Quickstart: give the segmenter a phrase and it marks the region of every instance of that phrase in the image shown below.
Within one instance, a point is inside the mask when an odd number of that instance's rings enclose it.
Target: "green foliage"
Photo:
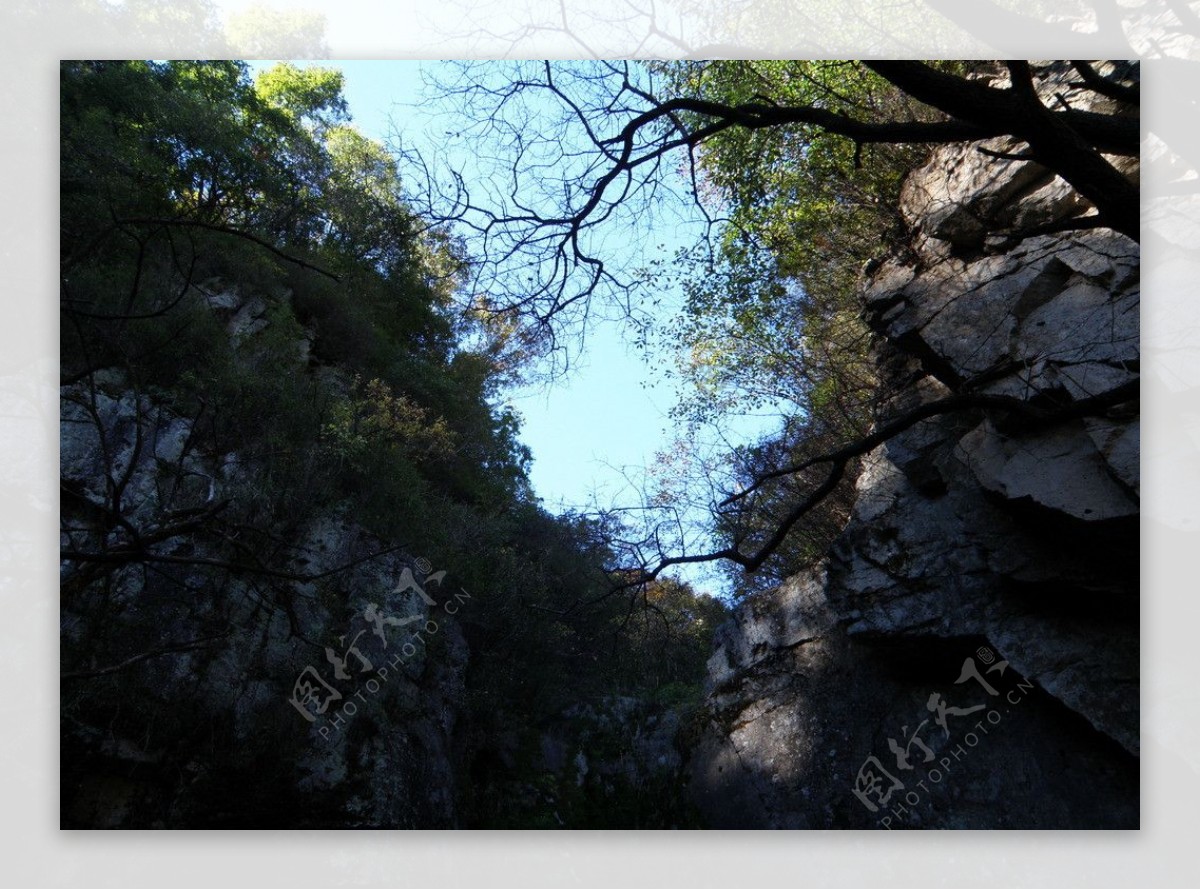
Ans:
[[[707,417],[713,392],[751,408],[784,400],[796,415],[812,411],[811,391],[831,380],[847,382],[843,388],[864,394],[871,379],[865,360],[866,332],[859,321],[854,285],[862,263],[881,253],[902,224],[895,209],[900,180],[920,157],[919,150],[894,145],[864,146],[860,155],[851,141],[816,128],[801,125],[757,130],[730,128],[704,143],[701,152],[702,173],[711,199],[729,214],[714,260],[704,259],[688,281],[686,310],[676,332],[698,358],[684,372],[701,384],[700,397],[684,402],[682,413],[697,420]],[[817,106],[854,115],[910,116],[913,111],[896,91],[874,74],[853,62],[733,61],[677,64],[668,70],[675,91],[733,105],[752,101]],[[855,403],[843,400],[844,420],[852,425],[862,419]]]
[[[310,118],[317,126],[328,127],[331,122],[348,119],[347,106],[342,94],[345,79],[339,70],[312,67],[300,68],[290,63],[283,62],[260,74],[255,80],[254,89],[257,96],[268,105],[283,111],[294,124]]]
[[[896,208],[901,180],[923,155],[920,148],[887,144],[861,146],[813,126],[798,125],[758,129],[728,128],[705,141],[697,151],[702,198],[727,217],[714,252],[686,257],[684,310],[663,338],[681,345],[676,372],[686,387],[674,414],[696,435],[699,429],[739,414],[777,412],[781,423],[777,435],[730,455],[738,483],[749,484],[757,474],[823,452],[865,432],[875,383],[869,352],[870,334],[860,316],[856,285],[863,263],[886,252],[904,226]],[[731,105],[746,103],[815,106],[864,119],[915,119],[927,113],[859,63],[842,61],[732,61],[671,63],[656,66],[674,93]],[[842,491],[798,527],[755,583],[770,584],[821,556],[845,519],[850,500]],[[715,528],[719,539],[740,541],[751,552],[804,493],[799,479],[767,486],[750,510],[721,515]],[[736,568],[730,574],[738,591],[750,589]]]
[[[471,647],[467,731],[477,749],[518,722],[533,729],[573,704],[619,695],[644,696],[660,709],[695,701],[721,603],[665,580],[635,599],[610,595],[608,527],[577,516],[555,517],[541,508],[529,485],[530,452],[520,441],[520,418],[495,398],[527,353],[485,312],[458,314],[452,300],[465,264],[450,237],[411,214],[391,155],[349,125],[337,71],[280,65],[252,80],[237,62],[67,62],[62,65],[62,362],[64,379],[95,380],[109,371],[107,386],[136,390],[193,423],[195,452],[224,467],[222,533],[200,528],[210,547],[290,573],[287,543],[309,520],[336,512],[450,571],[474,601],[461,615]],[[599,801],[580,798],[567,815],[590,825],[602,819]]]
[[[322,429],[323,453],[339,465],[346,464],[360,472],[368,471],[376,462],[398,459],[402,456],[418,460],[433,460],[453,454],[455,437],[442,417],[431,418],[426,410],[416,405],[404,395],[397,395],[383,380],[373,379],[364,385],[360,377],[355,377],[349,397],[336,401],[331,408],[330,417]]]

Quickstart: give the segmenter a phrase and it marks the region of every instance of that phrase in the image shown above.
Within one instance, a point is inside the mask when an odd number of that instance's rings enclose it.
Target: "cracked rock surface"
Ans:
[[[714,827],[1051,828],[1136,827],[1138,819],[1138,510],[1139,248],[1126,237],[1101,229],[1018,238],[993,233],[1060,222],[1088,210],[1066,184],[1033,163],[992,158],[977,149],[1013,150],[995,139],[982,144],[941,147],[905,183],[901,206],[913,234],[907,249],[877,264],[863,286],[864,306],[877,339],[881,423],[952,393],[994,394],[1062,418],[1032,423],[1017,410],[963,410],[926,419],[874,450],[864,462],[851,521],[821,565],[742,605],[718,635],[706,704],[688,745],[687,772],[692,799]]]

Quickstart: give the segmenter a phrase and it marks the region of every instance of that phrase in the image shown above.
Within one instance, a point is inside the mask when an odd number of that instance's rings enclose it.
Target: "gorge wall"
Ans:
[[[685,741],[690,795],[712,827],[814,827],[965,828],[1137,827],[1138,821],[1138,475],[1139,245],[1110,231],[1065,228],[1088,209],[1069,186],[1032,162],[989,156],[1018,148],[997,140],[940,149],[904,183],[901,207],[912,232],[910,243],[864,270],[864,310],[877,337],[876,362],[880,383],[877,429],[893,423],[899,432],[865,456],[850,524],[822,564],[743,604],[718,635],[704,710]],[[1020,239],[1001,232],[1046,231]]]
[[[64,561],[62,573],[62,825],[69,828],[292,827],[454,827],[457,823],[455,768],[459,761],[467,645],[455,613],[468,605],[469,592],[441,590],[433,567],[369,532],[346,510],[328,510],[294,528],[272,528],[273,537],[252,536],[232,522],[220,535],[195,533],[234,502],[253,503],[270,481],[259,460],[236,451],[216,455],[203,447],[196,420],[175,414],[152,394],[135,393],[122,374],[106,372],[62,389],[61,459],[63,550],[105,553],[105,559]],[[237,341],[266,331],[264,299],[236,287],[215,288],[204,300],[229,316],[229,334]],[[130,537],[130,528],[138,532],[126,547],[104,552],[101,545]],[[300,341],[295,352],[296,374],[305,364],[308,342]],[[232,570],[231,560],[262,572]],[[101,507],[119,505],[119,521]]]

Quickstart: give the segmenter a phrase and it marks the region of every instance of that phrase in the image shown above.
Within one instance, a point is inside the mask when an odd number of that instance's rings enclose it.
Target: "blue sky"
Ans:
[[[604,504],[626,488],[623,471],[639,473],[667,443],[668,412],[675,399],[669,386],[658,381],[656,386],[641,355],[629,346],[623,324],[599,320],[588,332],[585,349],[566,376],[549,385],[537,385],[506,394],[505,401],[512,404],[524,418],[522,439],[534,453],[532,480],[536,491],[549,508],[589,506],[598,492]],[[412,131],[426,125],[421,114],[421,66],[436,66],[437,62],[399,61],[336,61],[319,63],[341,69],[345,77],[345,93],[355,125],[370,137],[385,141],[397,130],[404,138],[420,141],[425,134]]]
[[[573,358],[570,371],[550,382],[503,393],[502,401],[513,406],[523,418],[521,438],[534,455],[531,477],[535,491],[551,511],[629,506],[639,503],[647,469],[658,452],[669,448],[674,439],[674,426],[667,414],[676,401],[674,384],[648,366],[645,354],[633,347],[626,324],[598,319],[590,323],[582,353]],[[355,125],[366,135],[385,142],[398,133],[406,144],[434,144],[444,122],[432,125],[422,101],[422,69],[429,70],[442,63],[410,61],[332,61],[317,63],[342,70],[345,80],[344,92]],[[680,574],[710,590],[714,576],[706,567],[684,567]],[[764,431],[766,422],[745,418],[733,426],[742,439]],[[664,243],[668,254],[683,241],[674,229],[654,233],[654,243]],[[653,360],[660,366],[673,360],[658,353]],[[265,63],[250,63],[253,71],[270,65]],[[667,298],[663,304],[668,307],[676,300]]]

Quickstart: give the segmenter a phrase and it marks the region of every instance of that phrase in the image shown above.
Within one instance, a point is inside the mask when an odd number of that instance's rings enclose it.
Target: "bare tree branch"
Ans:
[[[60,672],[60,681],[70,681],[98,678],[120,672],[145,661],[169,655],[209,648],[214,644],[228,638],[229,633],[184,642],[168,644],[154,650],[140,653],[115,664],[93,669]]]
[[[769,480],[796,474],[818,465],[828,465],[826,477],[786,515],[769,538],[753,553],[743,553],[736,544],[710,553],[661,558],[652,568],[613,569],[613,576],[625,579],[614,588],[613,593],[637,587],[655,579],[670,566],[728,560],[741,566],[749,573],[758,569],[783,542],[794,525],[826,498],[842,479],[851,460],[866,454],[917,424],[932,417],[974,409],[1001,410],[1019,418],[1026,429],[1043,428],[1074,419],[1097,415],[1107,409],[1138,398],[1140,382],[1132,381],[1101,395],[1080,400],[1064,406],[1041,406],[1013,397],[980,393],[957,395],[923,404],[888,421],[866,436],[833,451],[794,465],[762,474],[751,486],[723,500],[722,505],[732,504],[749,496]]]
[[[339,276],[282,250],[273,244],[251,233],[228,226],[196,220],[161,218],[121,218],[116,221],[118,225],[149,225],[197,228],[244,239],[261,246],[280,258],[301,268],[316,272],[336,282],[342,281]]]
[[[1075,187],[1081,195],[1093,203],[1111,227],[1136,241],[1140,238],[1140,194],[1137,185],[1102,157],[1101,152],[1137,155],[1139,119],[1085,112],[1066,111],[1052,112],[1044,106],[1036,92],[1029,63],[1021,61],[1008,62],[1012,85],[1009,89],[998,89],[940,72],[921,62],[866,62],[867,66],[913,97],[962,121],[989,123],[1029,144],[1033,158]],[[1080,114],[1088,120],[1099,118],[1107,120],[1105,126],[1125,134],[1114,143],[1097,139]]]
[[[1081,77],[1082,81],[1071,85],[1084,86],[1100,94],[1135,106],[1140,104],[1140,90],[1138,85],[1127,85],[1099,74],[1091,64],[1085,61],[1073,60],[1071,64]]]

